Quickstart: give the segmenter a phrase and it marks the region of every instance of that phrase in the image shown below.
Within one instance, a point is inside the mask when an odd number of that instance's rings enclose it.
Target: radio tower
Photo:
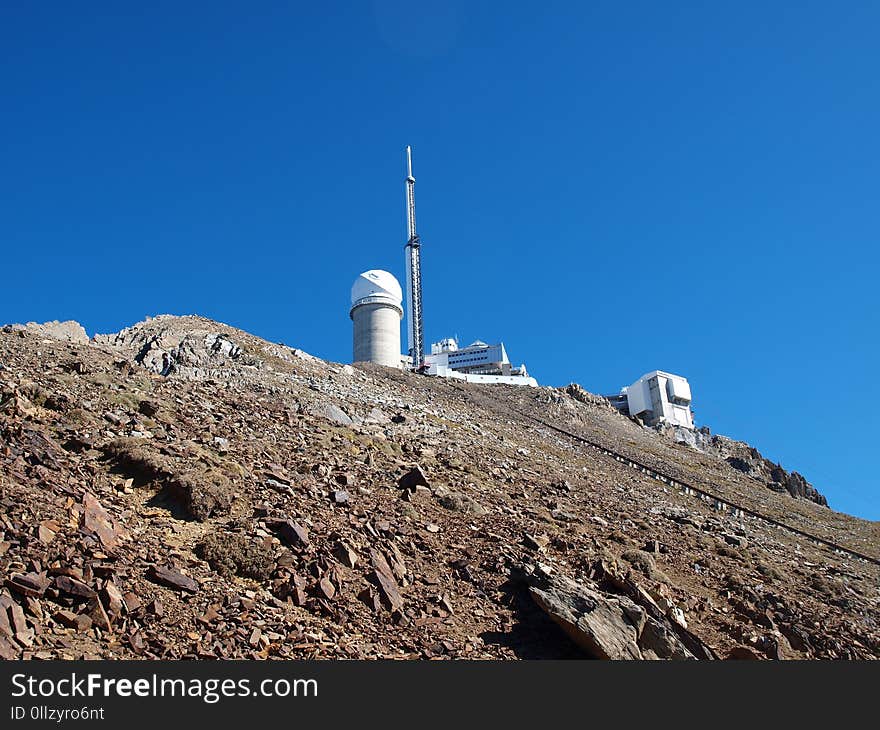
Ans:
[[[408,312],[408,347],[412,370],[417,370],[421,367],[424,353],[421,271],[420,264],[420,240],[416,230],[414,187],[416,182],[412,172],[411,147],[407,145],[407,166],[406,189],[408,241],[405,247],[406,255],[406,277]]]

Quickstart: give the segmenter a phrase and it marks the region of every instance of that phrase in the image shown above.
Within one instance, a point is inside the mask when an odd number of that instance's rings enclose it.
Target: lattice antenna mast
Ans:
[[[407,160],[406,195],[408,240],[405,247],[406,257],[406,273],[408,316],[408,342],[409,354],[413,369],[418,369],[422,364],[424,353],[423,318],[422,307],[422,289],[420,259],[420,241],[416,228],[414,187],[415,181],[412,171],[411,146],[406,146]]]

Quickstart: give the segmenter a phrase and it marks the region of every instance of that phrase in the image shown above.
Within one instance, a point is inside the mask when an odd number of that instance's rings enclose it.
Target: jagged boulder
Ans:
[[[691,659],[695,658],[678,636],[674,628],[664,619],[658,619],[626,595],[605,592],[594,582],[578,582],[564,576],[543,574],[539,571],[531,574],[529,593],[541,609],[566,632],[571,639],[589,655],[598,659],[628,660],[633,659]]]
[[[603,407],[613,408],[607,399],[601,396],[589,392],[577,383],[572,383],[564,388],[564,392],[572,398],[582,403]]]
[[[22,331],[34,334],[42,337],[80,344],[88,344],[90,340],[84,328],[78,322],[71,320],[61,322],[56,320],[40,324],[31,321],[24,325],[14,324],[4,326],[4,330],[8,332]]]
[[[637,643],[639,634],[637,626],[639,621],[644,621],[644,612],[625,598],[625,603],[570,581],[557,581],[543,589],[535,587],[530,587],[530,593],[539,607],[547,613],[569,636],[577,644],[591,656],[600,659],[639,659],[643,657]]]
[[[699,451],[715,455],[727,462],[729,466],[761,482],[774,491],[809,500],[823,506],[827,506],[827,499],[799,473],[786,471],[782,466],[767,459],[756,449],[745,442],[737,441],[721,435],[711,435],[707,428],[695,430],[661,424],[654,429],[680,443],[685,444]]]
[[[220,331],[223,327],[198,317],[176,317],[168,315],[160,315],[122,330],[116,334],[96,335],[94,339],[95,343],[122,353],[151,372],[165,376],[173,375],[191,380],[230,375],[237,365],[262,367],[263,363],[260,359],[246,354],[241,345],[232,339],[233,335]]]
[[[793,496],[807,499],[823,506],[827,506],[827,499],[811,484],[799,473],[793,471],[786,474],[783,482],[788,492]]]

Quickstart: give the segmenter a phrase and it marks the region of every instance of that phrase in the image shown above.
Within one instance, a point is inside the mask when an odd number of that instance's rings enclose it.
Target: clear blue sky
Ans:
[[[544,385],[577,381],[593,392],[613,392],[656,367],[683,374],[692,382],[697,422],[748,442],[816,484],[836,509],[880,520],[877,476],[878,316],[880,125],[880,4],[868,2],[541,2],[182,3],[162,1],[147,3],[6,3],[0,12],[0,239],[3,251],[0,322],[76,318],[92,333],[114,331],[154,313],[200,313],[339,362],[350,359],[349,287],[360,270],[382,267],[404,277],[404,145],[413,145],[424,272],[427,338],[504,339],[513,360],[523,361]]]

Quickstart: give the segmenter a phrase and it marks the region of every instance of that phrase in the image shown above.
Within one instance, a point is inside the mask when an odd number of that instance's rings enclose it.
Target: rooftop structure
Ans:
[[[535,379],[529,376],[524,364],[517,368],[512,366],[503,343],[491,345],[478,340],[463,348],[459,348],[455,338],[447,338],[431,345],[431,354],[425,356],[425,373],[445,377],[454,377],[472,382],[497,383],[537,386]]]

